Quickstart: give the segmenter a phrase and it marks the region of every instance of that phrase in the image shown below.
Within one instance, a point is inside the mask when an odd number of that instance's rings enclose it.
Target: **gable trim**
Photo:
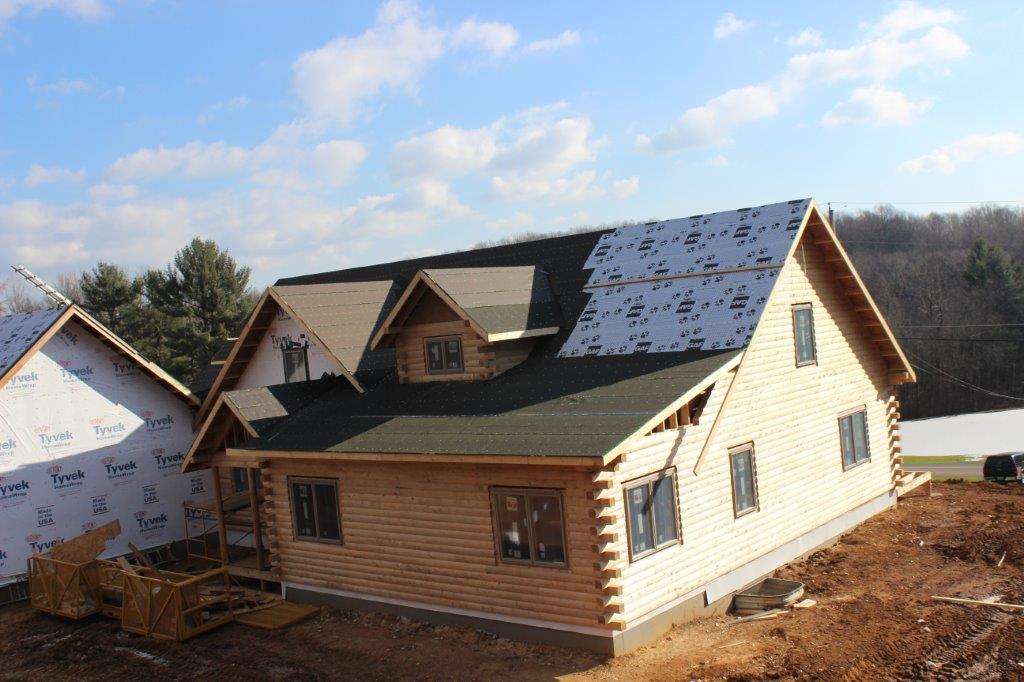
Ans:
[[[225,393],[220,393],[192,443],[180,467],[181,473],[186,473],[192,470],[196,454],[213,422],[216,418],[221,408],[226,407],[241,424],[251,437],[257,437],[258,433],[244,417],[227,397]]]
[[[320,347],[340,368],[342,373],[358,392],[365,393],[365,389],[347,368],[323,342],[320,338],[295,312],[272,287],[268,287],[261,296],[222,364],[203,401],[193,422],[193,429],[198,428],[212,408],[214,403],[224,390],[224,381],[234,365],[242,348],[250,339],[256,321],[267,305],[271,302],[283,310],[303,328],[318,343]],[[257,344],[267,330],[262,328]],[[233,385],[226,390],[232,389]]]
[[[422,284],[431,290],[482,338],[491,341],[487,332],[475,322],[469,314],[460,306],[431,278],[423,270],[419,270],[406,287],[401,296],[373,336],[370,345],[370,350],[377,350],[387,337],[397,334],[401,328],[392,326],[404,310],[420,284]],[[412,306],[419,302],[413,301]]]
[[[140,354],[130,345],[78,306],[73,304],[66,307],[65,311],[55,318],[51,324],[7,371],[0,379],[0,389],[55,335],[69,322],[73,320],[82,326],[91,334],[103,343],[132,361],[154,380],[192,408],[199,407],[199,402],[189,389],[179,382],[157,365]]]
[[[629,435],[602,458],[607,466],[629,449],[635,441],[646,436],[654,427],[663,422],[673,413],[698,396],[705,390],[721,381],[736,369],[741,363],[745,355],[745,351],[728,360],[680,397],[655,414],[642,426]],[[726,400],[729,390],[735,382],[735,375],[726,392]]]

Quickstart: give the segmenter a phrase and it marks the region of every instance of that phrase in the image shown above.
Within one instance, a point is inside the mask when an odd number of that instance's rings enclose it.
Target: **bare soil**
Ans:
[[[80,679],[138,676],[161,679],[191,679],[199,676],[235,679],[527,679],[634,680],[638,679],[719,680],[983,680],[1024,679],[1024,622],[1020,614],[984,606],[965,606],[931,601],[931,594],[982,599],[1000,594],[1005,602],[1024,603],[1024,487],[948,481],[934,486],[935,496],[905,498],[896,509],[873,518],[832,546],[784,569],[779,575],[803,581],[818,605],[765,621],[730,625],[731,617],[713,618],[679,626],[652,645],[611,661],[587,652],[512,642],[472,630],[428,625],[407,619],[327,609],[315,618],[280,632],[267,632],[233,624],[183,644],[155,641],[121,632],[117,623],[99,616],[76,623],[35,612],[24,604],[0,610],[0,679],[32,679],[73,676]],[[1003,567],[995,566],[1005,551]]]

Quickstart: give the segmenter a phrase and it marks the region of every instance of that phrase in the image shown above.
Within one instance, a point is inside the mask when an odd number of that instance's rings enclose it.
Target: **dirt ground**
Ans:
[[[203,676],[233,679],[527,679],[620,680],[651,679],[752,680],[756,679],[895,680],[1024,679],[1024,623],[1021,616],[1002,609],[956,605],[930,600],[931,594],[983,598],[1000,595],[1005,602],[1024,603],[1024,486],[950,482],[936,484],[932,498],[913,497],[902,500],[898,508],[871,519],[837,544],[783,570],[781,576],[802,580],[818,605],[765,621],[729,625],[730,617],[713,618],[679,626],[652,645],[611,661],[587,652],[517,643],[465,629],[431,626],[406,619],[326,609],[319,616],[282,632],[266,632],[233,624],[181,645],[150,640],[121,632],[117,623],[98,616],[83,622],[71,622],[37,613],[24,604],[0,610],[0,679],[32,679],[72,675],[80,679],[140,676],[162,679],[185,679]],[[1004,566],[995,566],[1005,551]]]

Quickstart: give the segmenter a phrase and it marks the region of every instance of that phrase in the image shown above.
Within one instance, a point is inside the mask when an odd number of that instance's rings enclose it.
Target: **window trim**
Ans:
[[[432,375],[463,374],[466,372],[464,348],[461,334],[423,338],[424,368],[427,375]],[[431,370],[429,366],[429,357],[428,348],[430,342],[439,342],[443,343],[452,340],[457,340],[459,344],[459,351],[460,367],[458,370],[445,368],[440,370]],[[447,351],[442,344],[443,360],[445,365],[447,365]]]
[[[849,471],[871,461],[872,457],[871,452],[870,439],[867,416],[868,414],[866,405],[862,405],[847,410],[838,414],[836,421],[840,448],[840,457],[843,471]],[[842,421],[845,418],[862,412],[864,413],[864,436],[866,455],[863,459],[857,460],[848,465],[843,454]]]
[[[289,509],[293,541],[313,542],[336,545],[344,545],[344,532],[342,524],[341,499],[339,492],[339,479],[335,478],[317,477],[287,476],[289,503]],[[330,484],[334,486],[337,509],[337,515],[339,535],[338,539],[319,538],[320,527],[319,516],[315,498],[313,505],[313,514],[317,529],[318,537],[310,537],[300,536],[296,533],[294,484],[307,484],[314,485]],[[315,497],[315,486],[313,489]]]
[[[818,361],[814,317],[814,308],[812,303],[808,302],[791,305],[791,312],[792,322],[794,337],[794,356],[796,363],[796,367],[802,367],[806,366],[817,365]],[[799,337],[797,325],[797,311],[806,310],[810,311],[810,325],[811,347],[812,359],[801,362],[799,356]]]
[[[754,443],[752,441],[728,449],[730,479],[734,513],[734,518],[738,519],[749,514],[760,511],[759,493]],[[732,464],[733,457],[744,452],[750,452],[751,473],[753,486],[753,492],[754,502],[753,506],[742,510],[738,510],[734,472],[734,468]]]
[[[298,383],[303,380],[295,381],[289,381],[286,363],[287,354],[301,352],[303,359],[303,367],[305,371],[305,382],[310,380],[309,368],[308,347],[297,347],[295,348],[282,348],[282,368],[284,372],[284,379],[286,384],[291,383]]]
[[[506,564],[518,566],[532,566],[540,568],[548,568],[560,570],[569,570],[569,553],[565,497],[565,489],[556,488],[519,487],[513,486],[490,486],[490,498],[492,509],[492,522],[496,565]],[[530,502],[530,495],[557,496],[560,504],[562,545],[565,558],[564,562],[551,562],[537,561],[533,559],[534,546],[533,525],[530,521],[530,513],[532,509]],[[528,542],[531,555],[529,559],[504,558],[501,549],[501,530],[498,499],[502,494],[515,495],[522,495],[526,501],[527,509],[527,528]]]
[[[628,552],[631,563],[667,549],[673,546],[682,545],[682,532],[680,514],[678,480],[676,466],[668,468],[627,481],[623,483],[623,500]],[[633,489],[670,476],[673,480],[673,502],[676,530],[676,538],[639,553],[633,553],[632,528],[628,495]],[[652,537],[656,539],[657,531],[657,522],[652,510]]]

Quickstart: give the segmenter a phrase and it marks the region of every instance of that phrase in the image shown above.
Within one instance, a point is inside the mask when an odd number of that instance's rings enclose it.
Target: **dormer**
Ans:
[[[558,333],[561,318],[545,272],[534,266],[513,267],[430,269],[418,271],[371,341],[370,349],[394,347],[399,381],[405,383],[488,379],[522,362],[529,355],[538,339]]]

